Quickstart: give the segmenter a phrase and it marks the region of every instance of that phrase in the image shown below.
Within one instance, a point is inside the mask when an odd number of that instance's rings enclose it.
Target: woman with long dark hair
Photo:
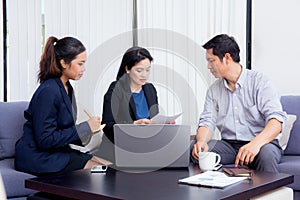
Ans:
[[[101,121],[100,117],[93,116],[89,120],[75,126],[77,113],[76,103],[73,88],[68,80],[78,80],[82,77],[85,70],[85,62],[87,58],[86,49],[82,43],[77,39],[72,37],[66,37],[61,39],[51,36],[47,41],[40,62],[40,70],[38,76],[40,85],[33,95],[28,108],[24,113],[26,121],[23,128],[23,135],[16,144],[15,168],[20,171],[38,175],[60,172],[66,172],[79,169],[90,168],[96,165],[105,164],[105,160],[99,158],[90,154],[71,149],[68,145],[72,143],[82,145],[88,142],[91,137],[94,133],[99,131]]]
[[[147,49],[140,47],[131,47],[124,53],[119,69],[116,80],[111,83],[104,97],[103,112],[103,118],[102,123],[107,125],[103,128],[104,133],[98,154],[97,155],[114,162],[114,135],[113,128],[114,124],[149,124],[153,123],[150,119],[159,113],[157,92],[153,84],[147,82],[150,74],[151,68],[152,57]]]

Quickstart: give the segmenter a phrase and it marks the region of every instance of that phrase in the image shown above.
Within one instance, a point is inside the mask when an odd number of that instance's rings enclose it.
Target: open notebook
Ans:
[[[221,188],[223,188],[229,185],[248,179],[248,177],[231,177],[226,175],[225,173],[217,171],[207,171],[203,173],[202,173],[179,180],[178,182],[180,183],[192,185],[208,187]]]

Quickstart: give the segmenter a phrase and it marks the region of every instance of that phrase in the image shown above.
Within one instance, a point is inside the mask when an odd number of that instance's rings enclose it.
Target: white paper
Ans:
[[[169,123],[176,120],[178,117],[182,115],[182,113],[177,114],[172,116],[167,116],[158,114],[156,115],[151,119],[154,123],[159,124],[164,124]]]
[[[81,146],[73,144],[69,144],[69,146],[73,149],[78,150],[84,153],[88,152],[92,152],[98,148],[99,147],[102,140],[102,134],[104,133],[100,132],[98,132],[92,136],[90,142],[85,146]]]
[[[230,177],[223,173],[224,172],[214,171],[206,171],[206,172],[192,176],[182,179],[179,180],[179,183],[183,183],[192,185],[203,186],[213,187],[218,188],[222,188],[224,187],[238,182],[247,179],[247,177]]]

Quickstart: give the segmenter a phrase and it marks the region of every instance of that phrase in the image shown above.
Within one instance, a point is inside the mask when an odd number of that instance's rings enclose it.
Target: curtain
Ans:
[[[7,62],[8,76],[8,101],[25,100],[29,99],[37,86],[37,81],[36,77],[38,69],[38,63],[41,55],[42,39],[42,29],[41,6],[41,0],[9,0],[7,3],[7,21],[8,27],[7,48],[8,58]]]
[[[8,92],[8,101],[21,100],[29,100],[38,85],[37,80],[38,66],[44,43],[49,36],[53,35],[59,38],[66,36],[72,36],[78,38],[87,47],[88,56],[107,41],[123,33],[131,30],[132,18],[132,0],[111,0],[107,1],[91,0],[18,0],[7,0],[8,14],[8,81]],[[102,66],[100,61],[98,66],[91,66],[87,65],[87,76],[89,71],[103,71],[105,66]],[[127,34],[126,38],[122,37],[122,41],[126,47],[132,44],[132,38]],[[98,77],[91,77],[92,80],[98,81]],[[88,88],[92,86],[86,85],[84,80],[83,85]],[[100,58],[106,55],[96,55]],[[112,81],[111,76],[107,80]],[[119,48],[118,44],[117,47],[110,48]]]
[[[217,34],[224,33],[234,36],[241,47],[241,59],[244,66],[244,58],[246,54],[246,1],[232,0],[194,0],[190,1],[174,0],[154,0],[150,1],[144,0],[138,0],[138,29],[139,27],[138,41],[139,45],[149,48],[154,57],[154,61],[151,78],[158,88],[160,104],[166,114],[171,115],[181,112],[184,112],[180,123],[193,125],[192,132],[195,133],[200,114],[203,108],[206,92],[210,84],[215,80],[210,74],[205,57],[205,50],[200,46]]]
[[[132,25],[132,0],[81,0],[45,0],[45,38],[49,37],[50,35],[54,35],[59,38],[68,35],[78,38],[87,48],[88,58],[85,66],[86,70],[83,77],[78,81],[72,83],[75,89],[79,109],[78,120],[80,121],[86,118],[85,114],[81,112],[84,109],[88,110],[92,115],[102,115],[103,96],[108,88],[110,83],[115,79],[120,61],[122,55],[126,49],[132,45],[132,37],[131,33]]]
[[[38,85],[37,80],[38,66],[44,43],[49,36],[53,35],[59,38],[66,36],[74,36],[83,42],[87,49],[88,57],[85,73],[81,80],[72,82],[75,89],[78,105],[95,115],[102,115],[103,96],[111,82],[115,79],[122,55],[133,43],[133,32],[132,28],[133,14],[133,0],[10,0],[7,1],[8,13],[8,71],[9,89],[8,100],[29,100]],[[201,46],[205,42],[218,33],[225,33],[235,36],[241,48],[241,59],[244,67],[246,26],[246,1],[234,0],[191,0],[187,1],[177,0],[138,0],[137,5],[137,40],[139,45],[149,49],[154,59],[150,80],[158,90],[160,109],[163,114],[172,115],[183,111],[183,116],[179,119],[179,123],[197,125],[198,119],[203,107],[206,90],[214,80],[207,68],[205,57],[205,52]]]

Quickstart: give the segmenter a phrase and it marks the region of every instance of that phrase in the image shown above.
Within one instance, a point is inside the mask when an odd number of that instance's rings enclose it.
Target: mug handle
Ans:
[[[217,171],[218,170],[222,167],[222,164],[219,164],[215,166],[213,170]]]
[[[219,165],[219,164],[221,160],[221,156],[218,154],[216,154],[217,162],[216,160],[215,166]]]
[[[215,165],[214,170],[219,170],[222,166],[222,164],[219,164],[221,160],[221,156],[218,154],[216,154],[217,161],[216,161]]]

